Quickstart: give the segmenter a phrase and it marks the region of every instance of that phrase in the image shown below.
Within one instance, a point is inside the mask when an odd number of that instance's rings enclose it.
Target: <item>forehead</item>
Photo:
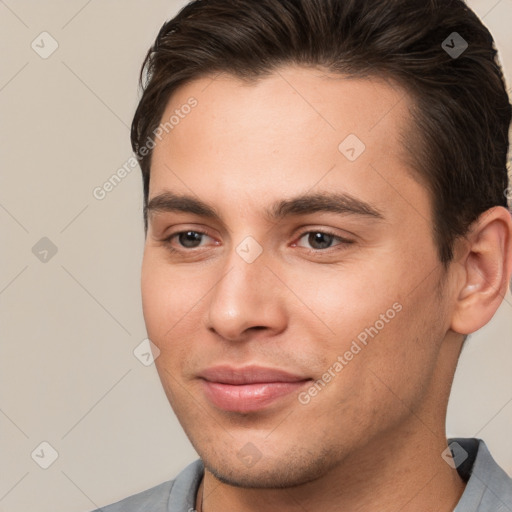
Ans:
[[[281,196],[294,192],[300,193],[317,188],[329,189],[342,187],[344,192],[359,196],[380,196],[381,202],[397,193],[391,189],[411,187],[410,174],[401,135],[409,130],[411,98],[396,84],[376,77],[359,79],[330,74],[320,69],[288,66],[250,84],[230,75],[204,76],[177,89],[169,101],[161,120],[162,129],[153,152],[150,185],[150,198],[165,188],[198,195],[239,198],[245,194],[261,201],[270,195]],[[393,176],[391,188],[387,178],[391,172]]]

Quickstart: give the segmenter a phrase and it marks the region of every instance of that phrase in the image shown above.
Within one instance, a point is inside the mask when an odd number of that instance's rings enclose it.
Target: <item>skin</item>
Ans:
[[[408,129],[410,98],[399,87],[381,79],[351,79],[330,75],[318,69],[287,66],[250,86],[229,75],[200,78],[177,89],[167,105],[164,120],[194,95],[199,104],[155,145],[152,162],[149,199],[166,191],[192,195],[212,205],[221,215],[220,222],[191,213],[150,211],[142,271],[143,310],[149,337],[161,352],[155,363],[168,399],[188,437],[205,464],[203,511],[380,511],[452,511],[464,490],[464,482],[440,455],[446,448],[445,423],[448,396],[464,335],[476,331],[491,319],[505,295],[512,271],[512,219],[505,208],[497,207],[485,212],[455,248],[455,260],[445,272],[432,237],[431,203],[426,189],[407,166],[398,133]],[[204,395],[198,372],[218,364],[270,366],[318,380],[366,327],[373,325],[397,302],[403,307],[306,406],[300,403],[295,392],[255,413],[227,412],[215,407]],[[318,212],[269,222],[262,211],[272,203],[304,192],[345,192],[373,205],[384,215],[383,221],[355,215]],[[357,134],[367,148],[353,163],[337,149],[349,133]],[[236,250],[247,236],[253,237],[264,251],[250,264]],[[250,468],[238,455],[250,441],[261,458]],[[176,236],[164,243],[170,235],[189,230],[206,231],[195,245]],[[327,236],[324,247],[307,233],[327,230],[354,243],[348,244]]]

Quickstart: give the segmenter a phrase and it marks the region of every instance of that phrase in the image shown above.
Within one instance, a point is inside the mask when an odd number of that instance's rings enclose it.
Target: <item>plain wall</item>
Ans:
[[[142,184],[139,168],[134,169],[101,201],[92,193],[130,159],[129,126],[139,95],[137,79],[142,59],[164,21],[172,17],[185,2],[171,1],[7,0],[0,2],[0,38],[3,48],[0,65],[0,160],[1,164],[0,211],[2,257],[0,269],[1,337],[0,354],[0,512],[86,512],[173,478],[186,464],[197,458],[168,403],[153,365],[145,367],[132,353],[146,336],[140,300],[140,267],[144,240],[142,217]],[[448,436],[483,437],[500,465],[512,476],[512,297],[510,292],[492,321],[469,340],[460,360],[449,409]],[[469,2],[496,38],[507,77],[512,71],[512,0],[474,0]],[[59,454],[49,469],[42,469],[30,455],[47,441]],[[41,32],[47,31],[59,46],[52,55],[44,59],[30,46],[34,40],[39,52],[50,51],[52,41]]]

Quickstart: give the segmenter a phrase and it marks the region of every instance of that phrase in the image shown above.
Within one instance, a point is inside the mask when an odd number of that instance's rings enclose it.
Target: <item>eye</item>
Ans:
[[[174,233],[169,236],[163,240],[172,250],[177,250],[171,247],[173,238],[177,238],[180,246],[184,249],[194,249],[200,246],[201,238],[203,236],[210,236],[206,233],[201,231],[192,230],[183,231]]]
[[[331,243],[335,240],[341,241],[339,242],[341,243],[336,245],[345,245],[352,244],[353,241],[336,235],[328,231],[313,230],[315,231],[307,231],[301,234],[299,240],[307,236],[307,241],[314,249],[309,249],[316,252],[331,248]]]
[[[163,240],[162,240],[171,252],[187,252],[205,245],[201,243],[204,236],[211,238],[206,232],[194,230],[178,231],[171,234]],[[291,245],[303,247],[311,252],[322,252],[332,248],[333,241],[337,240],[340,242],[333,247],[338,245],[345,246],[354,243],[353,241],[339,236],[328,231],[316,230],[310,230],[302,233],[299,238],[299,241],[307,236],[307,242],[312,246],[311,250],[297,243]],[[177,248],[173,241],[176,237],[178,245]]]

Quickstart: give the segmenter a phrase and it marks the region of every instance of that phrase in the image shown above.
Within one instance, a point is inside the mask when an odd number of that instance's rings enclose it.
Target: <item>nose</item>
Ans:
[[[245,341],[252,331],[268,330],[270,334],[276,334],[286,329],[286,316],[285,301],[286,297],[283,284],[276,276],[276,266],[271,264],[264,250],[254,261],[246,257],[243,252],[237,252],[237,248],[233,247],[230,256],[226,261],[222,274],[211,292],[206,327],[228,341]]]

